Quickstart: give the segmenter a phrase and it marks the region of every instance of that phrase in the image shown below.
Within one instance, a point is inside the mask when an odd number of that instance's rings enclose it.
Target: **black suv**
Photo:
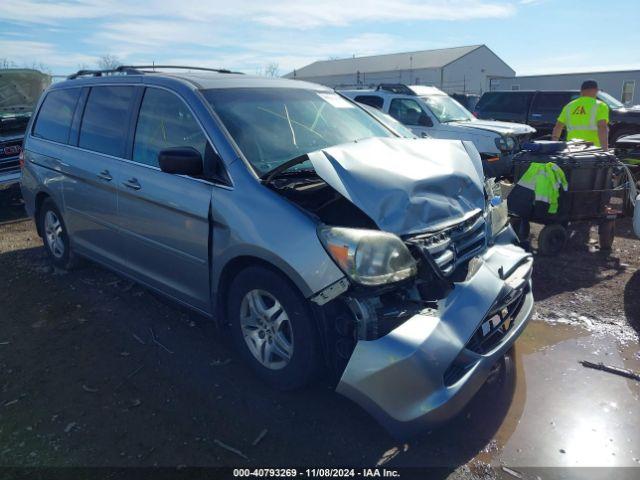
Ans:
[[[551,135],[556,120],[562,109],[567,103],[579,96],[579,90],[559,90],[557,91],[497,91],[484,93],[475,108],[474,115],[479,118],[524,123],[536,128],[539,138]],[[610,139],[611,143],[624,136],[640,132],[640,107],[628,108],[606,92],[601,91],[598,95],[599,99],[607,104],[610,109]]]

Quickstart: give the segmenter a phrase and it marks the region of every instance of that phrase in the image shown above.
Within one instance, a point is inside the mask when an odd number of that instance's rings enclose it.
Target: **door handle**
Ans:
[[[136,178],[130,178],[130,179],[124,182],[122,184],[128,188],[135,190],[139,190],[141,189],[141,185],[140,184]]]
[[[109,171],[105,169],[97,175],[98,177],[99,178],[105,181],[112,181],[113,177],[111,176]]]
[[[530,117],[534,117],[538,118],[542,116],[542,114],[534,113],[530,115],[532,116]]]

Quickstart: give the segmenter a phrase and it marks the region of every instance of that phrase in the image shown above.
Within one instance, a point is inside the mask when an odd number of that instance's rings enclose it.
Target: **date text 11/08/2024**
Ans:
[[[310,468],[302,470],[291,468],[258,468],[256,469],[233,469],[233,476],[236,478],[248,477],[267,478],[294,478],[298,477],[313,478],[354,478],[358,477],[369,478],[380,478],[384,477],[389,478],[400,478],[399,471],[382,468],[363,468],[359,469],[347,468]]]

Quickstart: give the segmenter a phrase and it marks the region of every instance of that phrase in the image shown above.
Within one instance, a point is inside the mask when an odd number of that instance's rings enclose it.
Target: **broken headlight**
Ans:
[[[390,233],[372,230],[332,227],[325,226],[318,229],[318,236],[329,254],[345,274],[356,283],[368,286],[378,286],[404,280],[416,275],[417,269],[416,263],[408,249],[401,239]]]

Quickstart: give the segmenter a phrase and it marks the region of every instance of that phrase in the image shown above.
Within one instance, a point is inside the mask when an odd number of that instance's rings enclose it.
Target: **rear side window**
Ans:
[[[423,111],[419,104],[415,100],[409,99],[404,99],[393,99],[390,105],[389,114],[396,119],[406,125],[418,125],[420,117],[423,113]]]
[[[375,95],[361,95],[354,98],[356,102],[371,106],[378,109],[383,109],[383,98],[379,96]]]
[[[118,157],[124,156],[127,137],[129,113],[134,92],[134,87],[124,86],[101,86],[92,88],[86,103],[80,131],[79,146],[86,149]]]
[[[76,106],[80,93],[80,88],[55,90],[48,93],[41,107],[33,130],[33,134],[38,137],[49,140],[62,143],[67,143],[71,124]]]
[[[506,92],[502,93],[495,93],[483,95],[475,110],[486,112],[515,113],[525,114],[527,110],[531,94],[529,93]]]
[[[132,161],[147,165],[158,166],[158,153],[164,149],[174,147],[194,147],[204,159],[208,143],[203,131],[183,101],[171,92],[155,88],[147,88],[141,106],[136,129]]]
[[[571,101],[574,96],[569,92],[549,92],[547,93],[538,93],[535,97],[532,106],[532,112],[541,113],[559,113],[565,105]]]

